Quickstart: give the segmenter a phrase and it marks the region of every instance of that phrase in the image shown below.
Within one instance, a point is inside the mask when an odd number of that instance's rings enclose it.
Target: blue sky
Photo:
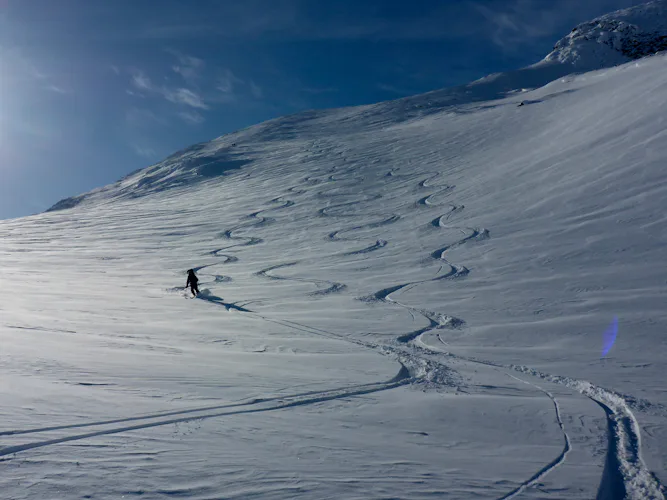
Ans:
[[[0,0],[0,219],[38,213],[61,199],[114,181],[133,170],[155,162],[177,150],[274,117],[306,109],[355,105],[386,100],[467,82],[493,72],[521,67],[538,61],[576,24],[610,11],[643,2],[628,0],[195,0]]]

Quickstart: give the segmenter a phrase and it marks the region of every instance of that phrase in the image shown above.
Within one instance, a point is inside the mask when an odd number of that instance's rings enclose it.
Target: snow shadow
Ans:
[[[556,98],[562,95],[565,95],[576,92],[576,89],[569,89],[560,92],[556,92],[545,96],[540,99],[526,100],[522,100],[519,105],[522,106],[526,105],[537,104]]]
[[[228,310],[236,310],[242,312],[252,312],[252,311],[232,303],[226,303],[223,298],[214,295],[207,289],[203,289],[197,296],[198,299],[204,300],[224,307]]]
[[[197,175],[208,178],[220,176],[229,171],[239,169],[253,160],[247,159],[238,159],[220,158],[207,163],[205,163],[197,167]]]

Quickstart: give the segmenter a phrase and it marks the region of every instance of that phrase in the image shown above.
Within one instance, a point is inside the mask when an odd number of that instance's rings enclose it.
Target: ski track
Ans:
[[[552,383],[564,386],[589,398],[603,409],[609,427],[606,464],[599,487],[597,498],[601,500],[626,498],[631,500],[664,499],[665,488],[654,474],[648,470],[641,456],[641,435],[639,425],[628,403],[622,395],[595,385],[588,381],[550,374],[522,365],[504,365],[476,358],[462,356],[438,350],[432,346],[425,344],[419,339],[415,339],[423,349],[438,352],[453,359],[518,372]],[[539,478],[544,478],[544,473]]]
[[[341,233],[345,233],[363,229],[371,229],[376,228],[395,223],[401,219],[399,215],[394,214],[390,216],[379,221],[338,230],[333,232],[328,235],[328,240],[335,240],[342,241],[351,240],[351,238],[344,238],[340,236]]]
[[[334,231],[328,235],[327,239],[331,241],[359,241],[355,238],[345,237],[340,236],[343,233],[347,233],[363,229],[372,229],[395,223],[400,219],[400,215],[391,215],[391,216],[376,222],[360,225]],[[349,256],[366,254],[383,248],[388,245],[388,241],[383,239],[377,239],[375,243],[361,249],[342,253],[341,256]]]
[[[536,388],[547,396],[553,403],[555,411],[557,423],[563,434],[564,440],[564,446],[559,456],[536,472],[532,477],[498,500],[507,500],[515,497],[523,492],[528,488],[536,484],[550,472],[561,465],[565,461],[568,454],[572,448],[570,439],[565,429],[562,418],[558,402],[554,396],[548,391],[536,384],[531,383],[510,374],[505,374],[513,379]]]
[[[455,228],[448,224],[450,218],[464,210],[463,206],[450,204],[450,211],[432,220],[429,225],[436,228],[458,229],[468,233],[462,239],[432,251],[429,257],[442,263],[436,277],[392,286],[360,299],[367,302],[382,302],[402,307],[414,317],[420,316],[427,320],[428,326],[399,336],[393,344],[375,344],[289,320],[279,320],[232,305],[246,314],[307,333],[352,343],[395,359],[401,366],[399,373],[389,381],[281,396],[251,398],[247,401],[102,421],[0,432],[0,436],[32,434],[151,420],[147,422],[32,442],[0,448],[0,457],[66,442],[195,420],[278,410],[389,390],[403,386],[424,383],[456,387],[462,381],[457,373],[446,365],[441,356],[463,362],[500,368],[511,378],[538,389],[551,400],[554,406],[557,423],[564,437],[564,448],[557,457],[498,500],[515,498],[564,463],[572,446],[564,425],[557,399],[546,389],[510,374],[514,371],[566,387],[582,394],[599,405],[607,417],[609,432],[606,464],[596,498],[663,499],[665,488],[647,468],[641,456],[641,441],[639,425],[624,396],[581,380],[544,373],[523,365],[502,365],[484,360],[456,355],[426,344],[421,340],[424,334],[443,329],[457,329],[466,324],[463,319],[410,306],[392,299],[391,294],[425,283],[468,276],[469,270],[463,266],[450,263],[443,257],[447,251],[472,241],[489,238],[489,230],[481,228]],[[197,270],[217,265],[238,262],[238,257],[220,253],[227,249],[261,244],[265,240],[252,236],[234,236],[234,231],[271,224],[275,219],[262,216],[263,212],[290,208],[295,203],[280,196],[269,201],[283,205],[257,211],[247,215],[254,220],[223,231],[221,238],[239,243],[208,252],[213,256],[223,258],[223,262],[199,266]],[[288,262],[263,269],[254,274],[268,279],[299,281],[327,287],[308,295],[321,295],[344,290],[344,284],[323,280],[284,277],[268,274],[273,270],[295,266],[300,262]],[[416,207],[434,208],[433,197],[450,193],[456,187],[446,184],[436,186],[432,183],[443,175],[437,173],[418,183],[418,188],[441,188],[436,192],[421,198],[415,203]],[[363,199],[325,207],[317,211],[323,217],[356,217],[357,213],[345,213],[346,208],[382,198],[378,195],[368,195]],[[380,221],[339,230],[329,234],[329,240],[343,240],[341,233],[386,225],[397,221],[400,217],[391,213]],[[345,180],[330,174],[324,181],[313,176],[304,177],[303,182],[311,186]],[[386,240],[377,240],[375,245],[342,255],[352,255],[371,252],[387,245]],[[308,192],[298,185],[286,189],[289,194],[300,195]],[[230,281],[228,277],[215,275],[215,282]],[[212,295],[206,300],[227,306]],[[345,196],[344,193],[325,195],[321,190],[317,196]],[[440,334],[436,334],[441,343],[447,346]],[[450,270],[441,274],[444,265]]]
[[[424,283],[464,277],[470,272],[465,266],[455,265],[446,260],[444,255],[447,250],[464,244],[474,239],[489,238],[489,231],[485,229],[471,229],[469,234],[457,242],[445,246],[431,253],[431,257],[440,261],[449,267],[449,271],[441,274],[442,266],[434,278],[404,283],[383,289],[369,296],[359,299],[366,302],[389,302],[400,306],[415,314],[420,315],[429,322],[427,327],[399,336],[397,342],[406,344],[426,332],[438,329],[456,329],[461,327],[465,324],[464,320],[452,316],[432,312],[412,307],[394,300],[390,296],[398,291],[417,286]],[[434,227],[447,228],[445,221],[455,213],[462,212],[463,206],[451,205],[450,212],[439,217],[430,223]],[[427,180],[437,178],[438,174],[420,182],[418,187],[427,187]],[[448,185],[445,189],[438,191],[436,194],[452,191],[453,187]],[[417,205],[421,204],[421,200],[427,200],[432,194],[418,201]],[[423,204],[430,206],[427,202]]]
[[[385,247],[388,243],[387,241],[382,239],[378,239],[375,244],[373,244],[365,248],[357,250],[346,252],[341,255],[345,256],[349,256],[366,254],[380,249]]]
[[[665,489],[647,468],[641,456],[641,441],[639,424],[622,396],[595,386],[589,382],[545,374],[524,366],[512,366],[508,367],[451,355],[456,358],[464,361],[513,370],[569,387],[588,397],[602,407],[607,417],[609,429],[608,459],[598,492],[598,498],[663,499]],[[476,239],[485,239],[491,237],[488,229],[466,228],[471,233],[455,243],[444,246],[432,252],[430,257],[442,261],[451,268],[449,272],[431,279],[406,283],[383,289],[370,296],[360,298],[367,302],[375,301],[393,303],[425,318],[429,324],[425,327],[398,337],[397,342],[401,344],[413,344],[414,340],[429,332],[444,328],[457,328],[464,325],[466,321],[447,315],[437,315],[438,321],[434,318],[435,314],[412,307],[391,299],[391,294],[426,282],[466,276],[470,271],[465,267],[452,264],[445,259],[444,254],[449,250]],[[506,495],[502,499],[513,498],[564,462],[572,446],[564,428],[557,401],[551,394],[535,385],[554,402],[558,423],[565,437],[565,446],[560,456],[542,468],[533,476]],[[435,227],[448,228],[447,220],[455,213],[459,212],[464,208],[452,204],[450,212],[435,219],[430,224]],[[440,173],[420,182],[418,187],[427,188],[432,186],[431,181],[439,177]],[[432,196],[443,192],[438,192],[422,198],[414,205],[433,206],[428,201]],[[619,493],[617,484],[623,484],[623,492]],[[449,192],[452,186],[446,185],[445,191]],[[431,349],[420,341],[422,348]]]
[[[323,280],[311,279],[296,277],[291,278],[267,274],[271,271],[278,269],[295,266],[300,263],[298,261],[275,265],[259,271],[254,275],[274,280],[294,281],[310,283],[314,284],[319,290],[310,293],[311,296],[320,296],[340,292],[346,288],[346,284]]]
[[[203,269],[223,264],[237,263],[240,259],[233,255],[220,253],[231,248],[253,246],[258,245],[264,242],[262,238],[251,236],[234,236],[233,232],[250,227],[259,227],[274,223],[275,219],[268,217],[260,216],[261,213],[272,210],[279,210],[288,208],[294,205],[294,201],[276,197],[269,201],[269,203],[282,203],[282,206],[266,208],[252,213],[246,217],[254,219],[250,222],[237,225],[224,231],[220,236],[227,240],[240,242],[220,248],[208,252],[209,255],[224,259],[223,262],[217,262],[192,268],[197,272]],[[232,281],[231,277],[215,276],[215,282],[228,281]],[[293,186],[287,190],[295,194],[300,194],[306,191],[297,192]]]
[[[431,222],[431,225],[438,228],[445,227],[447,222],[451,217],[451,216],[456,214],[462,211],[466,207],[463,205],[455,205],[451,204],[450,207],[450,211],[446,214],[440,216],[435,219]]]
[[[612,391],[604,389],[586,381],[543,373],[525,366],[511,364],[510,368],[550,382],[560,384],[577,391],[597,403],[606,413],[609,428],[607,462],[598,493],[598,498],[606,498],[653,499],[664,498],[665,488],[659,482],[656,476],[648,470],[641,455],[641,431],[635,416],[622,396]],[[624,484],[624,495],[617,491],[616,484]]]
[[[419,206],[434,207],[440,205],[432,200],[437,196],[441,196],[447,194],[455,189],[455,186],[451,185],[445,185],[443,188],[435,193],[431,194],[420,199],[416,203],[416,205]]]
[[[15,454],[20,452],[62,443],[106,435],[115,434],[148,428],[205,419],[243,414],[258,413],[308,405],[356,396],[364,395],[396,388],[412,382],[403,366],[398,374],[391,381],[355,386],[350,386],[337,389],[268,398],[255,399],[245,403],[240,403],[151,415],[83,424],[77,424],[38,429],[7,431],[2,435],[36,433],[64,429],[80,428],[149,419],[163,418],[156,421],[108,429],[22,444],[0,448],[0,457]],[[244,406],[257,406],[261,406],[223,412],[207,413],[201,413],[215,409],[220,409]],[[164,419],[164,416],[185,415],[175,418]]]

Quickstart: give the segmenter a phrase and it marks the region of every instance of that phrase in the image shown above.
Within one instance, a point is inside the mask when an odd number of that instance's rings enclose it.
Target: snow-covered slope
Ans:
[[[268,121],[264,123],[176,153],[157,164],[130,174],[115,184],[59,201],[49,211],[71,208],[85,201],[90,202],[120,198],[134,198],[162,190],[186,186],[205,181],[239,168],[255,159],[244,148],[236,146],[257,138],[263,141],[283,140],[287,137],[314,138],[321,136],[330,124],[336,123],[337,133],[355,131],[362,127],[367,131],[381,129],[390,124],[424,117],[434,113],[450,112],[459,113],[462,105],[499,99],[537,88],[564,76],[626,63],[631,60],[650,55],[667,48],[667,0],[655,0],[646,4],[612,13],[579,26],[557,43],[552,53],[535,65],[509,72],[493,74],[469,84],[373,105],[322,111],[310,111]]]
[[[666,199],[667,195],[667,57],[659,55],[614,68],[558,79],[538,89],[501,96],[498,76],[463,88],[359,108],[311,112],[275,120],[191,148],[100,190],[63,204],[72,208],[0,223],[0,488],[3,498],[445,498],[664,499],[667,480],[667,397],[663,367],[667,349]],[[191,301],[183,288],[186,269],[193,267],[201,277],[202,296]],[[606,356],[610,334],[617,324],[616,342]]]

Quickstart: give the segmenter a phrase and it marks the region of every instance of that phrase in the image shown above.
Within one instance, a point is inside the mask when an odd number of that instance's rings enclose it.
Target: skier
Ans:
[[[192,292],[194,297],[195,297],[199,294],[198,281],[199,281],[193,269],[192,269],[187,270],[188,276],[186,284],[186,288],[189,286]]]

